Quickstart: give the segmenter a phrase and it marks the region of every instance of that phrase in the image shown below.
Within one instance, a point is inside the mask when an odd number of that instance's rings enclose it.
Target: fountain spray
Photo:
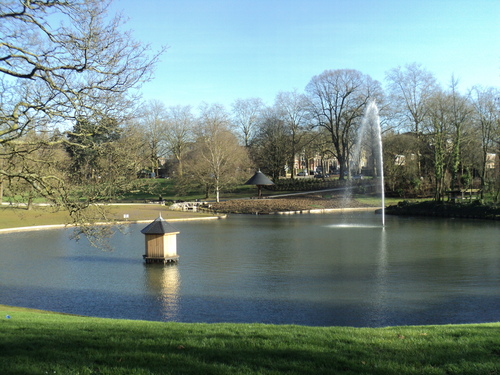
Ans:
[[[382,219],[382,226],[385,226],[385,199],[384,178],[383,157],[383,153],[381,131],[380,120],[378,108],[374,100],[368,103],[358,134],[358,139],[354,149],[354,154],[355,160],[360,160],[363,141],[366,136],[367,130],[371,130],[373,137],[372,141],[374,142],[375,150],[374,156],[376,159],[376,163],[377,177],[379,181],[379,189],[381,193]]]

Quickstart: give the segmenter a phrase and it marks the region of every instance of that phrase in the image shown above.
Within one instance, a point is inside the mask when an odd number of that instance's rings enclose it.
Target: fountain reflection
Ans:
[[[381,228],[381,225],[360,224],[350,223],[339,223],[341,224],[336,224],[328,225],[325,227],[334,228]]]
[[[375,279],[374,282],[375,287],[373,299],[373,320],[372,324],[379,326],[387,325],[388,307],[388,293],[389,289],[388,274],[389,261],[388,263],[387,244],[386,229],[383,228],[380,235],[378,254],[376,261]]]
[[[179,313],[180,297],[179,292],[181,281],[179,270],[177,265],[160,265],[150,264],[144,267],[147,290],[154,295],[161,306],[161,315],[164,320],[177,320]]]

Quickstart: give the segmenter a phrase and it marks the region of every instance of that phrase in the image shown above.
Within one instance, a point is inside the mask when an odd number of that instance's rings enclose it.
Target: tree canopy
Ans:
[[[136,95],[133,90],[150,79],[159,56],[165,49],[152,54],[149,46],[134,40],[130,32],[122,30],[125,22],[120,15],[111,15],[107,12],[110,1],[96,0],[65,1],[61,0],[5,0],[0,5],[0,161],[0,181],[23,181],[29,184],[35,191],[56,204],[66,206],[78,221],[76,211],[88,204],[70,199],[70,179],[46,168],[32,167],[28,170],[27,165],[48,163],[35,156],[41,149],[67,143],[75,156],[78,152],[77,148],[95,151],[100,142],[87,142],[82,140],[96,140],[99,134],[111,134],[112,130],[105,127],[115,128],[133,112]],[[68,129],[68,137],[63,133]],[[17,163],[12,164],[13,157]]]

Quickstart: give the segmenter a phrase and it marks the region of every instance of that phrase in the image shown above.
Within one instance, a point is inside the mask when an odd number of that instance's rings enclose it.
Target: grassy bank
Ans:
[[[47,207],[36,207],[32,210],[28,210],[24,207],[20,207],[0,206],[0,229],[31,226],[61,224],[70,223],[71,221],[68,213],[64,211],[56,211]],[[124,214],[129,215],[127,219],[131,221],[142,220],[153,220],[158,217],[160,213],[164,219],[168,220],[212,216],[210,214],[175,211],[170,211],[168,207],[157,204],[136,204],[132,205],[113,205],[107,206],[110,219],[119,221],[124,219]]]
[[[385,374],[500,374],[500,324],[372,328],[279,326],[256,324],[190,324],[100,319],[57,314],[0,305],[0,369],[3,374],[232,374]]]

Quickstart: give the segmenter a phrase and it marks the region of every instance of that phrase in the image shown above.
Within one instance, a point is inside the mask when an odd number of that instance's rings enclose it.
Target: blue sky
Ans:
[[[432,72],[443,86],[449,84],[452,74],[459,80],[459,87],[463,92],[474,85],[500,87],[500,1],[496,0],[139,0],[115,0],[112,9],[122,11],[129,20],[127,28],[132,29],[135,39],[151,44],[154,50],[165,44],[170,47],[162,57],[153,81],[145,85],[142,90],[144,99],[161,100],[166,106],[189,105],[196,109],[201,102],[224,104],[228,110],[232,102],[239,98],[259,97],[271,106],[278,91],[303,90],[311,78],[327,69],[356,69],[383,83],[388,69],[415,62]]]

